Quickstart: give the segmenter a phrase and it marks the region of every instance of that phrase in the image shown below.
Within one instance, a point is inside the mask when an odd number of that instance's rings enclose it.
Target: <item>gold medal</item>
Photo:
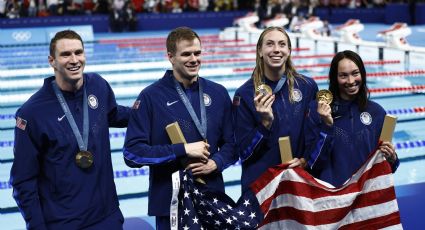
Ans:
[[[263,84],[259,85],[256,89],[256,95],[261,94],[265,95],[270,94],[274,93],[273,92],[270,86],[269,86],[265,84]]]
[[[81,151],[76,154],[76,163],[78,166],[79,167],[85,169],[90,168],[93,163],[93,156],[91,152],[82,150],[84,151]]]
[[[323,89],[321,90],[319,90],[316,95],[316,99],[318,102],[321,101],[325,102],[326,104],[330,105],[333,99],[333,95],[332,94],[329,90]]]

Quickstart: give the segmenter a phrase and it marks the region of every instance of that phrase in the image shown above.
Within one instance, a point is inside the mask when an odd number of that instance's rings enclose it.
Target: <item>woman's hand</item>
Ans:
[[[270,129],[273,122],[274,118],[272,107],[272,105],[275,99],[275,95],[273,94],[263,94],[261,93],[254,97],[254,102],[256,110],[260,115],[261,117],[261,121],[264,127],[268,129]]]
[[[300,167],[305,168],[306,164],[306,162],[304,158],[293,158],[293,159],[287,162],[285,162],[289,164],[288,168]]]
[[[388,162],[393,163],[395,162],[397,158],[397,154],[396,154],[394,146],[390,142],[386,141],[384,141],[379,147],[379,149],[383,154]]]
[[[326,125],[331,126],[333,125],[333,119],[331,115],[332,110],[331,109],[330,105],[326,103],[323,101],[319,101],[318,104],[317,111],[320,116],[322,120]]]

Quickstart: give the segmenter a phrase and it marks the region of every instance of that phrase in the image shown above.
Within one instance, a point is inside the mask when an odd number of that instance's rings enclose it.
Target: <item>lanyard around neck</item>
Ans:
[[[199,93],[200,107],[201,118],[201,122],[198,118],[187,96],[184,92],[180,84],[175,78],[173,75],[174,84],[175,82],[175,87],[182,101],[190,115],[196,126],[198,131],[204,140],[208,139],[207,138],[207,126],[206,111],[204,102],[203,97],[203,90],[202,86],[201,81],[198,76]]]
[[[68,106],[63,95],[58,86],[55,80],[52,81],[52,86],[54,90],[60,104],[71,127],[75,137],[76,137],[77,141],[80,151],[87,151],[88,145],[88,139],[89,121],[87,100],[86,89],[83,85],[84,89],[83,102],[82,108],[83,106],[83,138],[81,135],[78,129],[78,127]]]
[[[286,80],[286,78],[282,77],[281,77],[273,91],[273,94],[275,94],[280,91],[280,90],[283,86]]]

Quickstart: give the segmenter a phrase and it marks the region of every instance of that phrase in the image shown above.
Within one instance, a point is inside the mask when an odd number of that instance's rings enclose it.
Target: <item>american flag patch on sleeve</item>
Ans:
[[[140,104],[140,100],[136,100],[133,105],[132,108],[133,109],[137,110],[139,108]]]
[[[233,105],[235,106],[239,106],[240,105],[240,101],[241,97],[239,96],[234,96],[233,101]]]
[[[17,117],[16,120],[16,127],[22,130],[25,130],[27,123],[27,121],[19,117]]]

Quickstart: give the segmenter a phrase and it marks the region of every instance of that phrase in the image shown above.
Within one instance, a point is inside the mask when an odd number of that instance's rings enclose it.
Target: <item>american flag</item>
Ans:
[[[218,229],[222,230],[229,229],[255,229],[259,224],[263,218],[258,202],[251,191],[246,192],[236,203],[228,196],[224,193],[207,187],[209,186],[198,182],[194,182],[193,177],[190,171],[180,171],[180,185],[178,195],[178,214],[171,212],[171,217],[178,216],[178,220],[171,220],[171,229],[194,230],[201,230]]]
[[[236,205],[229,197],[222,193],[209,194],[207,190],[202,190],[202,194],[197,194],[201,185],[195,184],[187,172],[181,174],[187,179],[180,186],[179,201],[179,215],[178,229],[254,229],[257,223],[259,229],[381,229],[402,229],[399,211],[394,188],[391,168],[381,153],[377,151],[371,155],[367,161],[342,187],[336,188],[329,184],[313,177],[301,168],[287,169],[287,163],[270,168],[251,185],[251,190],[244,193]],[[243,226],[239,220],[239,216],[230,210],[242,212],[249,217],[248,213],[254,213],[255,219],[250,220],[249,225]],[[244,206],[244,199],[249,201],[250,206]],[[193,226],[195,217],[200,224]],[[208,216],[208,210],[212,211],[214,216]],[[213,225],[219,221],[221,225]],[[250,219],[243,219],[242,222]]]
[[[27,121],[19,117],[16,117],[16,127],[20,129],[25,131],[27,123]]]

